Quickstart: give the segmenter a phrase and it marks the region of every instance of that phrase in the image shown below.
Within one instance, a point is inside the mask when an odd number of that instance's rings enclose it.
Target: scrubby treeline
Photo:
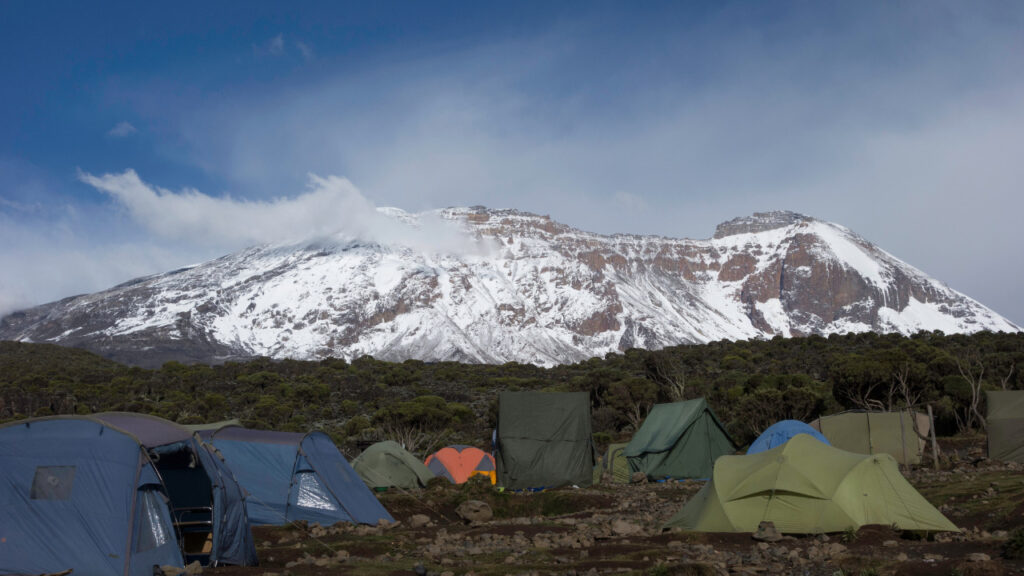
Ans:
[[[422,452],[452,441],[486,445],[495,420],[497,393],[503,390],[588,391],[592,397],[595,436],[599,444],[628,437],[654,403],[705,396],[738,442],[750,441],[764,427],[783,418],[807,419],[848,408],[891,408],[932,405],[940,435],[984,427],[984,389],[1024,389],[1024,334],[980,333],[969,336],[931,332],[908,337],[872,333],[681,346],[657,351],[633,350],[549,369],[520,364],[488,365],[410,361],[394,364],[373,359],[306,361],[258,359],[215,366],[168,363],[156,371],[121,365],[84,351],[49,345],[0,342],[0,421],[55,414],[81,414],[109,410],[142,411],[187,424],[239,417],[247,426],[285,430],[323,429],[344,445],[384,438],[397,439]]]

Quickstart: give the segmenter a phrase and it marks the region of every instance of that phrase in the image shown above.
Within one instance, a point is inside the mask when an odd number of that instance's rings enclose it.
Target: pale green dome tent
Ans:
[[[696,532],[756,532],[761,521],[771,521],[779,532],[802,534],[838,532],[873,524],[891,526],[904,530],[927,531],[959,531],[956,527],[910,485],[900,473],[895,459],[887,454],[862,455],[831,447],[805,434],[798,434],[786,443],[773,449],[750,455],[721,457],[716,461],[712,478],[665,526]]]
[[[630,482],[631,476],[628,460],[624,453],[627,443],[614,443],[609,445],[605,454],[599,457],[594,469],[593,483],[598,484],[604,481],[609,481],[612,483],[620,483],[625,484]]]
[[[704,397],[687,401],[655,405],[623,452],[629,463],[630,473],[643,472],[651,479],[673,478],[678,479],[710,477],[715,460],[720,456],[735,453],[736,447],[724,427],[711,410]]]
[[[422,488],[435,476],[422,462],[394,441],[382,441],[370,446],[352,462],[352,466],[362,479],[371,489],[400,488],[408,490]]]

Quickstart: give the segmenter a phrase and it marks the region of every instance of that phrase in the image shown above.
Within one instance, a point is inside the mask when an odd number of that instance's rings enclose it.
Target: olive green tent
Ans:
[[[1012,462],[1019,462],[1024,463],[1024,391],[986,391],[987,411],[988,455],[990,459]]]
[[[590,402],[589,393],[500,392],[499,399],[495,457],[499,484],[510,489],[527,489],[550,488],[567,485],[588,486],[592,483],[592,473],[594,465],[594,452],[591,435]]]
[[[665,526],[699,532],[755,532],[762,521],[771,521],[779,532],[805,534],[843,531],[870,524],[890,526],[905,530],[938,531],[959,531],[956,527],[910,485],[900,473],[894,459],[887,454],[863,455],[845,451],[826,445],[806,434],[798,434],[786,443],[770,450],[750,455],[721,457],[716,461],[712,478]]]
[[[724,427],[713,413],[703,397],[682,402],[655,405],[624,451],[629,463],[630,473],[643,472],[651,479],[670,477],[678,479],[689,478],[707,478],[711,475],[713,463],[719,456],[735,452],[736,448]]]
[[[594,470],[593,484],[599,484],[602,480],[616,483],[629,483],[631,476],[628,461],[624,454],[624,450],[627,445],[626,443],[615,443],[610,445],[604,455],[600,456]]]
[[[810,423],[812,427],[821,432],[834,447],[849,451],[864,454],[874,454],[885,453],[893,456],[899,464],[919,464],[925,445],[925,438],[930,430],[930,423],[927,415],[908,411],[883,412],[852,411],[823,417]],[[913,418],[917,418],[920,436],[915,432]]]
[[[352,461],[352,466],[362,479],[371,489],[395,487],[405,489],[415,489],[423,487],[435,476],[422,462],[394,441],[384,441],[373,444]]]

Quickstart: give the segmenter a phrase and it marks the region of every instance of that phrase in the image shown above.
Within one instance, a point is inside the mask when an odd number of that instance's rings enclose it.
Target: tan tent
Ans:
[[[716,460],[712,478],[665,526],[700,532],[755,532],[762,521],[771,521],[780,532],[805,534],[843,531],[871,524],[893,526],[905,530],[938,531],[959,531],[956,527],[912,487],[900,473],[894,459],[886,454],[864,455],[848,452],[826,445],[806,434],[798,434],[784,444],[764,452],[739,456],[722,456]]]
[[[1024,391],[986,391],[987,411],[988,455],[990,459],[1012,462],[1019,462],[1024,463]]]
[[[834,447],[861,454],[890,454],[901,464],[919,464],[925,447],[925,438],[930,432],[930,422],[927,415],[908,411],[884,412],[851,411],[820,418],[810,423],[810,426],[822,433]],[[919,435],[914,428],[913,417],[917,417]]]

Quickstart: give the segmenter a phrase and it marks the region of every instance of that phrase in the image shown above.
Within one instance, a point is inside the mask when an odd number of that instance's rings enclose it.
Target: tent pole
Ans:
[[[935,426],[932,407],[929,403],[927,406],[927,410],[930,426],[930,433],[932,450],[934,469],[939,471],[939,463],[937,442],[936,437]]]

